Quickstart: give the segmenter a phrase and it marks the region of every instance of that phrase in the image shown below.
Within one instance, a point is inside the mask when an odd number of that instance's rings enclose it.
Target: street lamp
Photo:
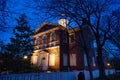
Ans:
[[[24,61],[23,59],[23,72],[25,72],[29,69],[25,68],[28,66],[28,59],[27,61],[28,57],[29,56],[25,55],[23,57]]]

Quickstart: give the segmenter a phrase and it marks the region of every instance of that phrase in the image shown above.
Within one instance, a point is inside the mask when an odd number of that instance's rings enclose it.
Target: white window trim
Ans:
[[[56,36],[55,32],[52,32],[50,35],[50,42],[52,42],[53,36],[54,33],[54,42],[56,38]]]

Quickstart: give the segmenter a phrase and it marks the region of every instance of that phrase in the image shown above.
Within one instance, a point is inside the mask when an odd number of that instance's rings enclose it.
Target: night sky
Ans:
[[[12,35],[13,37],[12,32],[13,26],[14,28],[16,24],[16,20],[15,19],[19,17],[21,14],[25,13],[27,16],[27,20],[30,26],[33,31],[38,27],[39,27],[40,24],[45,21],[47,22],[51,22],[50,21],[54,23],[58,23],[56,21],[52,21],[48,19],[46,19],[46,18],[42,12],[38,11],[37,10],[33,8],[35,4],[34,4],[33,0],[8,0],[7,7],[9,11],[9,18],[8,16],[6,21],[7,23],[7,27],[8,27],[5,32],[0,32],[1,36],[0,39],[4,41],[6,43],[10,42],[9,41],[9,39]]]
[[[38,11],[35,10],[37,9],[31,8],[35,6],[35,2],[34,4],[33,0],[5,0],[8,1],[7,6],[7,7],[9,10],[10,11],[9,18],[7,18],[7,25],[9,28],[5,30],[7,31],[3,32],[0,32],[1,36],[0,38],[6,43],[10,42],[9,41],[9,39],[12,35],[12,30],[13,28],[16,24],[15,18],[18,18],[21,14],[25,13],[26,14],[28,18],[27,17],[30,27],[31,25],[31,29],[34,30],[43,22],[45,21],[48,22],[57,23],[57,20],[54,20],[52,21],[46,18],[46,17],[42,12]],[[120,0],[114,0],[114,1],[116,4],[111,7],[111,9],[115,9],[119,7],[120,5]],[[44,0],[39,0],[43,2]],[[45,0],[46,1],[48,0]]]

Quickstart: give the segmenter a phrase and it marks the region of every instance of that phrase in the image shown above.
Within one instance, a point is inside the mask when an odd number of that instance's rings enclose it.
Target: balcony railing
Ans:
[[[47,44],[42,44],[36,45],[34,46],[34,50],[42,49],[51,47],[59,45],[59,41],[53,41],[55,42],[51,42]]]

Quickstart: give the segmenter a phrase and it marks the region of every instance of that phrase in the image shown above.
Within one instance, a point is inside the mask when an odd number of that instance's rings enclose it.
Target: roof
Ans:
[[[57,25],[50,23],[45,22],[41,24],[42,25],[38,27],[38,30],[37,28],[34,34],[36,34],[46,31],[50,29],[58,27],[57,26]]]

